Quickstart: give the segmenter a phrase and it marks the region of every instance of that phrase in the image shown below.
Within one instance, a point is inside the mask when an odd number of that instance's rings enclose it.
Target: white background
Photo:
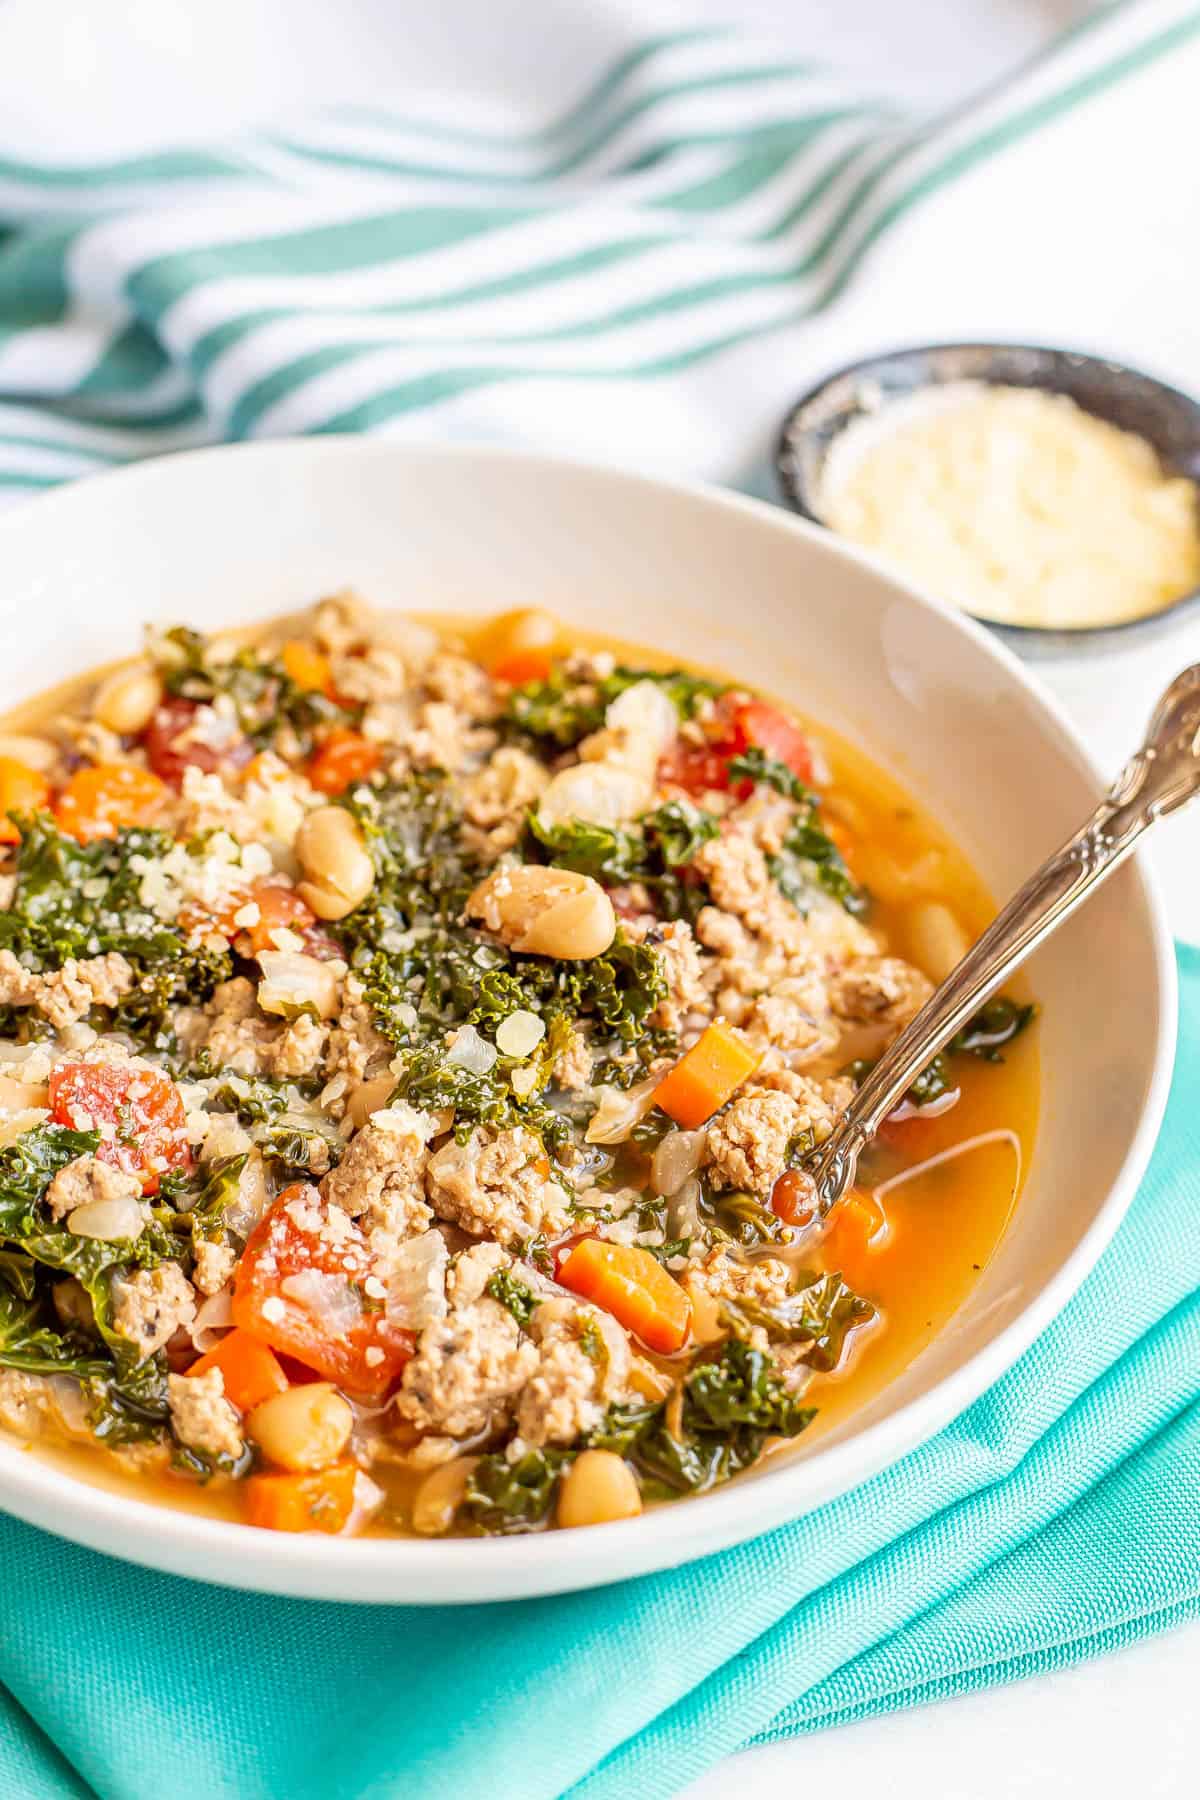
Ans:
[[[736,17],[772,33],[782,45],[856,72],[870,85],[924,104],[952,101],[1008,70],[1089,9],[1085,0],[720,0],[467,0],[439,8],[418,0],[182,0],[0,0],[0,145],[48,157],[123,151],[166,138],[247,124],[314,99],[392,102],[405,93],[466,88],[545,117],[627,38],[630,27]],[[884,1791],[890,1800],[1040,1800],[1040,1796],[1169,1800],[1198,1792],[1200,1623],[1074,1670],[730,1758],[686,1791],[692,1800]],[[977,298],[974,320],[991,334],[1093,342],[1200,391],[1196,255],[1169,255],[1167,241],[1197,233],[1196,183],[1172,189],[1181,169],[1197,164],[1188,104],[1161,75],[1162,115],[1145,124],[1163,138],[1152,187],[1106,199],[1080,168],[1076,216],[1038,220],[1033,206],[1022,254],[1053,265],[1054,241],[1085,220],[1078,253],[1091,259],[1093,293],[1083,314],[1063,310],[1060,278],[1009,314]],[[1105,760],[1115,763],[1129,742],[1133,712],[1066,671],[1055,681]],[[1194,880],[1195,826],[1173,825],[1167,859],[1176,927],[1200,938]],[[1107,680],[1134,689],[1132,705],[1141,711],[1166,666],[1161,659]],[[925,269],[932,337],[941,335],[938,300],[961,270]],[[1037,151],[1024,154],[1032,203]],[[779,409],[800,383],[785,375]],[[1177,158],[1172,152],[1171,107],[1177,108]]]

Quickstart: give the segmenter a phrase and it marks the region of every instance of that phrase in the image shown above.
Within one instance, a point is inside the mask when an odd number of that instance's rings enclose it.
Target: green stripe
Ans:
[[[548,125],[527,131],[487,133],[456,127],[425,119],[414,119],[367,107],[332,108],[326,116],[354,123],[376,124],[390,130],[403,130],[438,141],[497,149],[538,148],[583,127],[614,96],[630,75],[666,50],[701,41],[717,41],[732,37],[729,27],[699,27],[653,37],[621,56],[585,96]]]
[[[621,129],[670,100],[688,95],[739,88],[785,76],[808,75],[814,73],[810,63],[783,63],[775,67],[737,70],[682,81],[640,96],[555,163],[548,163],[535,171],[515,173],[451,167],[312,145],[275,133],[266,140],[291,153],[322,164],[365,171],[495,187],[523,187],[557,180],[568,174],[619,133]],[[740,124],[725,130],[691,134],[666,140],[651,153],[656,160],[687,146],[721,143],[743,136],[746,126]],[[643,159],[632,165],[619,165],[620,172],[647,165]]]
[[[73,226],[61,224],[29,235],[17,237],[0,249],[0,345],[9,337],[29,327],[54,324],[61,320],[70,301],[66,272],[66,257],[77,233]]]
[[[622,263],[639,254],[674,240],[666,233],[649,237],[613,242],[465,288],[445,290],[438,302],[445,309],[494,298],[547,289],[560,281]],[[304,310],[281,305],[239,315],[206,332],[189,351],[188,366],[199,380],[222,354],[258,329],[274,323],[306,316]],[[358,317],[400,317],[429,310],[428,298],[404,301],[388,301],[352,309]]]
[[[53,165],[14,160],[0,155],[0,177],[19,183],[52,189],[71,186],[99,190],[120,184],[210,180],[214,178],[243,177],[257,173],[247,162],[216,152],[181,150],[155,153],[140,157],[106,163]]]
[[[169,253],[146,261],[129,275],[125,289],[135,310],[144,318],[159,315],[177,300],[199,289],[205,281],[268,275],[291,277],[343,273],[441,249],[536,215],[537,207],[498,209],[466,206],[393,210],[274,235]]]

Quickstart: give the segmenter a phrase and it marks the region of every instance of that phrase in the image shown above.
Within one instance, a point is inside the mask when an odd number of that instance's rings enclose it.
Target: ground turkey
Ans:
[[[434,1216],[424,1198],[423,1180],[429,1159],[428,1142],[435,1128],[430,1116],[402,1104],[375,1113],[353,1138],[341,1162],[322,1182],[322,1198],[352,1217],[361,1218],[375,1256],[384,1256],[398,1245],[425,1231]]]
[[[142,1181],[89,1155],[74,1159],[57,1172],[46,1191],[44,1201],[56,1222],[84,1204],[98,1201],[140,1198],[142,1193]]]
[[[116,952],[81,960],[68,959],[59,970],[44,974],[35,974],[24,967],[9,949],[0,951],[0,1005],[36,1007],[58,1031],[87,1015],[94,1006],[113,1007],[134,988],[133,970],[124,956]]]
[[[167,1261],[152,1269],[139,1269],[130,1275],[113,1278],[113,1329],[136,1346],[144,1359],[163,1347],[180,1327],[190,1326],[195,1314],[194,1290],[177,1262]]]
[[[537,1367],[538,1349],[521,1331],[508,1309],[483,1291],[492,1271],[505,1260],[494,1245],[476,1247],[488,1255],[477,1259],[473,1250],[456,1260],[446,1284],[451,1304],[445,1316],[430,1323],[421,1332],[414,1358],[407,1364],[394,1403],[396,1414],[420,1430],[460,1438],[500,1429],[510,1421],[514,1400]]]
[[[830,999],[833,1010],[839,1017],[853,1022],[886,1024],[898,1028],[910,1021],[932,993],[932,985],[922,973],[897,957],[881,957],[853,962],[834,977],[830,985]]]
[[[746,1191],[764,1197],[768,1195],[787,1164],[789,1146],[807,1122],[800,1106],[788,1096],[777,1092],[761,1092],[738,1098],[707,1127],[705,1157],[715,1186]]]
[[[236,977],[217,986],[206,1008],[181,1022],[181,1035],[190,1054],[206,1050],[215,1069],[251,1076],[262,1075],[293,1079],[315,1074],[321,1066],[329,1034],[329,1026],[304,1015],[283,1026],[268,1019],[258,1008],[255,987],[245,977]]]
[[[538,1349],[538,1363],[521,1394],[516,1416],[516,1438],[508,1453],[513,1461],[528,1449],[546,1444],[567,1445],[598,1425],[609,1402],[624,1397],[631,1358],[627,1341],[619,1329],[605,1328],[596,1309],[556,1297],[543,1303],[532,1316],[529,1329]]]
[[[202,1455],[227,1458],[236,1462],[245,1450],[238,1411],[224,1395],[223,1377],[220,1368],[212,1368],[200,1376],[168,1375],[168,1396],[172,1427],[179,1442]]]
[[[451,1140],[430,1158],[426,1174],[426,1194],[436,1216],[476,1235],[493,1237],[503,1244],[515,1245],[541,1232],[552,1236],[566,1229],[570,1217],[568,1197],[561,1186],[549,1177],[547,1161],[539,1140],[523,1128],[501,1130],[481,1126],[464,1145]]]

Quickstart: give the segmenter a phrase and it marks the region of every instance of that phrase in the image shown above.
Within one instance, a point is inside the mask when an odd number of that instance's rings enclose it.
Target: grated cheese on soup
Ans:
[[[1067,397],[1037,390],[961,382],[889,406],[874,418],[850,426],[829,454],[822,494],[823,514],[833,530],[881,554],[923,585],[987,620],[1022,625],[1075,628],[1116,623],[1157,612],[1200,583],[1200,518],[1193,482],[1166,474],[1148,441],[1088,414]]]

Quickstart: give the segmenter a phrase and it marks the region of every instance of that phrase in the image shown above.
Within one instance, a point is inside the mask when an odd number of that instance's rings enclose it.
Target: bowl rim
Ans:
[[[1157,1039],[1143,1107],[1122,1166],[1087,1229],[1045,1285],[1007,1326],[930,1389],[845,1441],[688,1502],[683,1519],[673,1506],[588,1530],[586,1558],[577,1532],[546,1532],[504,1540],[340,1539],[313,1534],[281,1535],[143,1500],[79,1479],[7,1438],[0,1445],[0,1507],[33,1525],[126,1561],[224,1586],[303,1598],[406,1605],[471,1603],[549,1595],[664,1570],[745,1541],[815,1509],[926,1442],[1010,1367],[1083,1282],[1112,1237],[1149,1162],[1165,1108],[1173,1065],[1177,1009],[1176,966],[1164,906],[1153,871],[1139,852],[1131,860],[1142,885],[1158,989]],[[27,531],[31,517],[70,541],[71,514],[117,484],[151,490],[157,482],[185,480],[194,466],[220,461],[325,464],[369,458],[397,463],[459,462],[467,488],[471,466],[482,461],[522,466],[533,476],[567,473],[619,488],[645,488],[741,515],[755,524],[815,542],[824,553],[859,567],[963,634],[1015,679],[1099,796],[1105,785],[1074,724],[1027,667],[975,619],[898,578],[882,561],[780,506],[705,483],[642,474],[609,464],[492,444],[403,442],[335,434],[192,449],[110,471],[37,496],[0,520],[0,542],[19,520]]]
[[[977,339],[958,342],[907,343],[863,355],[831,371],[809,386],[788,408],[776,434],[771,465],[788,509],[847,543],[824,519],[795,471],[792,443],[797,416],[835,383],[905,357],[925,357],[954,352],[1005,352],[1049,357],[1105,369],[1118,378],[1155,390],[1194,415],[1200,453],[1200,398],[1132,364],[1100,353],[1064,345]],[[956,609],[1031,656],[1119,650],[1161,634],[1200,610],[1200,585],[1196,585],[1153,613],[1093,626],[1040,626],[992,619],[961,606]],[[930,380],[912,391],[933,390],[950,383]],[[1200,510],[1200,476],[1180,475],[1192,482]],[[1045,392],[1057,392],[1033,381],[1026,385]],[[989,381],[985,375],[955,379]],[[1093,410],[1082,402],[1075,401],[1085,412]],[[1158,444],[1150,444],[1159,456]]]

